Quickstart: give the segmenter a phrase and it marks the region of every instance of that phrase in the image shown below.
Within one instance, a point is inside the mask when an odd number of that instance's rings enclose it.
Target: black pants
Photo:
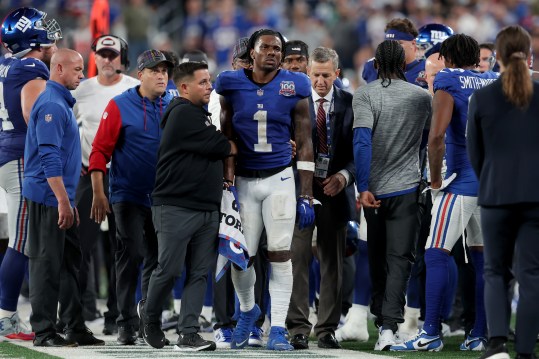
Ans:
[[[60,320],[65,323],[67,331],[80,331],[85,329],[80,298],[80,290],[78,280],[78,272],[81,261],[81,254],[80,245],[78,240],[76,222],[69,230],[61,230],[58,225],[58,208],[47,206],[27,200],[29,224],[28,235],[29,277],[30,299],[32,310],[30,321],[37,341],[41,341],[56,334],[55,326],[58,312],[58,302],[60,302]]]
[[[99,265],[95,261],[96,244],[101,237],[100,225],[90,218],[93,195],[90,173],[80,177],[76,195],[76,205],[79,212],[80,220],[79,232],[82,254],[82,261],[79,273],[79,280],[81,291],[83,294],[88,290],[93,291],[88,286],[89,276],[94,274],[89,272],[92,256],[94,256],[94,266]],[[116,277],[115,264],[109,270],[109,276],[108,297],[107,304],[108,312],[105,313],[105,317],[115,320],[118,316],[118,309],[116,297]],[[109,225],[109,236],[108,241],[110,241],[109,247],[115,252],[116,248],[116,238],[114,218],[111,212],[107,217]],[[95,294],[91,300],[93,305],[88,305],[87,309],[94,312],[97,310],[95,306]],[[108,195],[108,176],[104,176],[104,186],[107,197]]]
[[[329,198],[321,195],[322,206],[316,206],[317,246],[317,251],[320,264],[320,288],[318,320],[314,328],[315,334],[318,338],[334,333],[339,323],[342,305],[342,285],[344,252],[347,222],[339,216],[341,212]],[[312,257],[311,244],[313,228],[301,230],[296,225],[292,242],[291,253],[294,280],[292,295],[287,317],[287,326],[291,335],[303,334],[308,336],[311,330],[311,324],[308,320],[309,312],[309,267]]]
[[[116,220],[116,236],[117,240],[116,263],[116,287],[119,315],[117,321],[118,326],[134,325],[139,322],[136,309],[135,296],[140,265],[144,263],[142,274],[142,298],[146,297],[149,279],[152,272],[157,266],[157,239],[152,221],[150,208],[127,202],[113,203],[113,210]]]
[[[509,293],[509,283],[512,278],[513,254],[517,263],[514,267],[515,276],[519,284],[519,300],[517,310],[515,333],[516,333],[515,349],[517,353],[526,354],[533,353],[539,331],[539,311],[536,306],[539,301],[539,203],[481,208],[481,224],[484,240],[484,254],[485,306],[490,337],[507,337],[511,313]]]
[[[396,332],[398,323],[403,323],[403,313],[405,302],[405,296],[412,266],[414,262],[414,254],[420,226],[418,212],[417,193],[413,192],[408,194],[381,199],[381,206],[377,209],[365,209],[365,217],[367,222],[369,263],[372,286],[371,303],[371,311],[376,317],[377,326],[383,326]]]
[[[175,206],[152,206],[152,213],[159,245],[158,264],[150,278],[145,307],[149,322],[160,322],[162,306],[167,295],[171,292],[175,281],[182,273],[184,265],[186,269],[186,279],[182,299],[182,303],[178,325],[178,333],[197,333],[200,326],[198,321],[203,305],[207,282],[208,271],[215,262],[217,254],[219,218],[219,211],[210,212],[193,210]]]

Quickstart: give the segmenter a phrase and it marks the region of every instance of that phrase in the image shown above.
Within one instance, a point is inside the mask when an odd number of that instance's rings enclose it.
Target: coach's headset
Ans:
[[[120,43],[120,61],[121,63],[124,67],[124,71],[128,71],[129,69],[130,63],[128,57],[128,43],[122,38],[118,36],[107,34],[100,36],[94,40],[91,46],[92,51],[96,52],[97,43],[101,38],[106,37],[111,37],[117,39]]]

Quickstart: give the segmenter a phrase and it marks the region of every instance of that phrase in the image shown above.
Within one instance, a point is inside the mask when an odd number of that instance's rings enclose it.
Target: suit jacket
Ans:
[[[354,117],[352,107],[352,101],[353,95],[334,86],[334,101],[333,112],[329,112],[331,138],[330,159],[328,177],[346,168],[350,175],[350,180],[348,186],[335,197],[330,197],[323,194],[323,190],[317,183],[313,182],[313,191],[314,197],[322,201],[329,201],[336,212],[336,218],[342,218],[343,221],[355,220],[356,203],[354,186],[355,180],[355,167],[353,155],[353,125]],[[315,160],[317,156],[318,142],[318,138],[316,122],[316,109],[311,95],[309,98],[312,129],[312,138]]]
[[[502,82],[501,78],[490,85],[476,91],[472,96],[469,104],[467,138],[467,148],[471,163],[479,180],[478,205],[495,206],[522,203],[539,203],[539,191],[538,187],[539,179],[539,122],[537,116],[539,112],[539,83],[533,83],[533,96],[528,108],[523,112],[507,101],[502,91]]]

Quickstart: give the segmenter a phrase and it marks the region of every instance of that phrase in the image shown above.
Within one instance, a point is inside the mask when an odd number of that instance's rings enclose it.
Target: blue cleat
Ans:
[[[295,348],[287,341],[286,336],[286,330],[282,327],[271,327],[270,333],[268,338],[267,347],[268,350],[283,351],[291,351]]]
[[[473,336],[469,333],[466,337],[465,341],[460,345],[460,350],[463,351],[482,351],[486,350],[486,345],[487,341],[485,337],[477,337]]]
[[[251,333],[251,329],[253,328],[255,323],[259,317],[261,313],[259,306],[256,303],[255,306],[250,310],[246,312],[240,311],[239,318],[237,322],[236,327],[232,335],[231,349],[241,349],[249,344],[249,338]]]
[[[440,351],[443,347],[443,343],[439,335],[432,336],[427,334],[424,330],[422,330],[416,337],[405,342],[401,344],[394,345],[390,347],[390,351],[436,351],[434,352]]]

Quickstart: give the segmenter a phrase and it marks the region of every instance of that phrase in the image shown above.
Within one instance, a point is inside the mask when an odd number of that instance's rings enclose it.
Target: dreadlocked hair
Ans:
[[[503,92],[508,101],[520,109],[524,109],[528,106],[533,94],[533,86],[532,79],[529,72],[527,61],[530,54],[531,38],[527,31],[520,26],[516,25],[506,27],[499,32],[496,38],[496,46],[497,54],[501,62],[505,68],[501,78]]]
[[[449,62],[458,68],[471,67],[475,67],[479,66],[480,56],[480,50],[478,42],[473,38],[464,34],[455,34],[443,41],[439,53]]]
[[[375,62],[377,66],[378,74],[378,78],[382,80],[382,87],[388,87],[391,83],[391,77],[397,76],[400,79],[406,81],[404,73],[405,53],[403,48],[398,41],[392,40],[385,40],[377,46],[375,57]]]

